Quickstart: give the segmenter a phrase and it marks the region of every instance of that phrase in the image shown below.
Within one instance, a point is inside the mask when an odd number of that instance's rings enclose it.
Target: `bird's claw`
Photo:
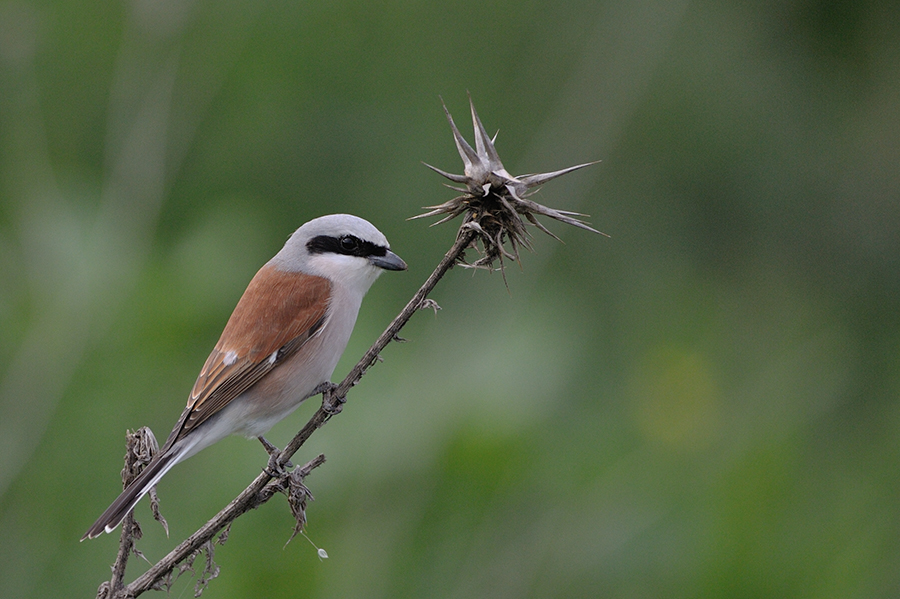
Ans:
[[[338,414],[342,411],[343,406],[346,402],[346,398],[335,393],[338,386],[332,383],[322,384],[327,385],[321,392],[323,396],[322,410],[330,416]]]

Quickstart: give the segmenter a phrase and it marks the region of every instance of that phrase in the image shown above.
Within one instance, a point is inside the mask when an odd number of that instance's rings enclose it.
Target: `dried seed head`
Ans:
[[[595,163],[591,162],[548,173],[531,174],[514,177],[504,168],[494,145],[494,138],[489,137],[476,112],[470,96],[470,105],[475,137],[475,148],[469,145],[459,131],[445,105],[444,109],[452,130],[457,148],[464,165],[464,175],[452,174],[427,164],[426,166],[450,180],[466,187],[447,186],[463,194],[439,205],[425,208],[430,211],[411,218],[443,216],[435,225],[449,221],[460,215],[464,215],[460,231],[474,231],[481,243],[482,257],[470,266],[491,268],[497,259],[503,267],[503,257],[519,260],[518,246],[531,247],[527,225],[531,225],[556,239],[560,239],[537,220],[536,215],[542,215],[596,233],[603,234],[577,218],[587,216],[579,213],[553,209],[528,199],[534,188],[557,177]]]
[[[122,471],[123,488],[128,486],[146,466],[151,462],[153,457],[159,450],[158,443],[151,429],[147,427],[142,427],[134,431],[126,431],[126,446],[125,465]]]

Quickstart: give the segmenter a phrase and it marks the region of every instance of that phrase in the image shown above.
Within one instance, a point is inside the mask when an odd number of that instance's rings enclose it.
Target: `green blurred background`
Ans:
[[[585,212],[608,239],[550,222],[565,245],[543,236],[506,275],[453,270],[433,294],[443,311],[419,313],[356,390],[343,414],[314,436],[295,462],[324,451],[329,461],[310,478],[309,537],[331,556],[324,562],[301,536],[286,546],[293,520],[280,497],[238,521],[215,559],[223,569],[204,597],[897,597],[900,588],[900,4],[862,0],[710,1],[325,2],[138,0],[130,2],[1,0],[0,5],[0,594],[4,597],[92,597],[114,558],[117,534],[79,544],[78,538],[118,491],[125,430],[147,424],[163,439],[179,414],[199,369],[250,277],[300,224],[323,213],[351,212],[374,221],[410,265],[409,272],[385,274],[370,292],[336,378],[341,378],[424,279],[453,240],[454,227],[404,219],[451,195],[421,161],[458,173],[462,169],[437,97],[442,94],[468,139],[467,89],[511,173],[542,172],[597,158],[603,163],[547,185],[537,199],[554,207]],[[173,470],[158,487],[172,538],[151,520],[145,500],[136,510],[147,534],[138,547],[154,562],[227,503],[266,463],[258,443],[231,437]],[[268,437],[282,446],[316,406],[309,402]],[[184,576],[171,596],[190,596],[194,581]],[[146,567],[134,558],[129,581]]]

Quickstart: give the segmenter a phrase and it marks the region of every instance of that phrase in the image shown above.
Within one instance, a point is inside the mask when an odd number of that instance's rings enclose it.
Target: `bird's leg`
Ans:
[[[293,468],[293,464],[289,461],[282,466],[277,463],[277,459],[280,454],[280,450],[266,439],[262,436],[257,437],[269,455],[269,459],[266,467],[264,470],[268,475],[274,478],[279,478],[285,475],[285,468]]]
[[[332,392],[336,389],[338,385],[329,381],[321,383],[310,393],[308,397],[312,397],[316,395],[328,393]]]

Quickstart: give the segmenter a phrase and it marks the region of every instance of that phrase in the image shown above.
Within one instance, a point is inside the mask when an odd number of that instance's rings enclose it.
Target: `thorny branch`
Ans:
[[[477,146],[473,149],[461,135],[445,107],[457,147],[464,164],[464,175],[454,175],[427,165],[440,174],[466,187],[456,189],[464,194],[440,205],[429,207],[430,212],[412,218],[445,215],[436,225],[464,214],[454,243],[422,286],[343,380],[338,385],[324,384],[311,395],[322,393],[322,405],[275,459],[274,470],[281,472],[290,459],[314,432],[341,411],[349,391],[378,359],[381,352],[398,334],[417,310],[438,307],[428,296],[445,274],[456,264],[468,265],[464,259],[465,250],[475,247],[483,256],[470,266],[490,269],[497,260],[503,265],[503,258],[519,260],[518,246],[530,247],[529,225],[559,239],[535,218],[536,213],[592,232],[599,233],[577,218],[585,215],[546,207],[527,198],[533,187],[593,163],[584,164],[554,172],[514,177],[506,171],[469,98]],[[98,597],[114,599],[137,596],[150,589],[170,587],[174,569],[182,564],[177,575],[192,568],[195,558],[206,551],[206,565],[195,588],[195,596],[199,596],[219,571],[213,560],[213,538],[219,533],[218,545],[224,543],[232,522],[242,514],[265,503],[277,492],[287,493],[296,521],[294,535],[301,531],[306,521],[305,506],[311,497],[302,480],[326,459],[321,454],[299,469],[273,478],[272,469],[267,468],[229,504],[202,527],[129,585],[122,585],[127,560],[141,531],[131,514],[125,519],[113,580],[100,586]]]

